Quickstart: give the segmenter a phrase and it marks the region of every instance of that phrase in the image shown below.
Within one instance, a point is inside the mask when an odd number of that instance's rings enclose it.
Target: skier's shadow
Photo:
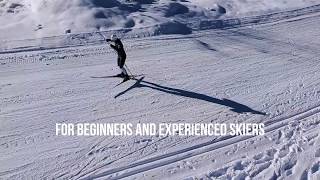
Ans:
[[[126,93],[132,89],[137,88],[148,88],[159,91],[179,96],[191,98],[206,101],[212,103],[218,104],[232,108],[231,109],[231,111],[239,113],[244,113],[248,112],[254,114],[262,115],[266,115],[266,113],[254,110],[247,106],[228,99],[218,99],[207,95],[189,91],[180,89],[167,87],[143,80],[145,78],[143,77],[139,79],[137,79],[135,84],[124,91],[117,94],[114,98],[116,98]]]

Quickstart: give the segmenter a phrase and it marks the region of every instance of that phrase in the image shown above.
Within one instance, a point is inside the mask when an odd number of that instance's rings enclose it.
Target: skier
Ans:
[[[118,56],[117,63],[121,71],[121,75],[120,73],[119,76],[124,78],[125,79],[122,81],[126,81],[130,79],[130,78],[125,68],[124,67],[126,58],[126,54],[122,43],[120,39],[114,34],[112,34],[111,37],[111,39],[106,39],[106,41],[110,44],[111,48],[112,48],[117,52]],[[114,43],[115,44],[111,44],[113,43]]]

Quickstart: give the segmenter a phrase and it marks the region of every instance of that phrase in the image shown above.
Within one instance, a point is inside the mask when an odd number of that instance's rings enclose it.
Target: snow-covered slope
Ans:
[[[116,29],[135,29],[143,27],[150,27],[163,24],[168,29],[173,29],[169,33],[184,33],[188,32],[184,26],[186,21],[196,21],[199,19],[207,19],[236,18],[248,15],[258,15],[265,13],[309,6],[317,3],[317,0],[292,0],[288,1],[284,0],[252,0],[248,1],[228,0],[191,0],[187,1],[159,0],[57,0],[0,0],[0,20],[1,24],[0,31],[0,39],[14,39],[37,38],[46,36],[59,35],[71,32],[72,33],[113,30]],[[150,34],[160,30],[157,28],[149,28]]]
[[[253,22],[248,26],[217,30],[200,31],[187,35],[160,36],[135,39],[123,39],[128,53],[127,65],[134,74],[144,73],[144,78],[140,81],[130,81],[120,86],[113,88],[120,80],[105,77],[117,73],[115,53],[105,44],[94,44],[83,46],[46,49],[39,51],[23,51],[0,54],[0,179],[114,179],[126,177],[130,179],[183,179],[187,178],[224,179],[319,179],[320,173],[320,112],[319,106],[320,90],[319,57],[320,17],[319,13],[311,13],[290,19],[283,19],[274,23],[254,26]],[[253,137],[195,137],[191,136],[147,137],[128,136],[124,137],[64,137],[55,135],[55,123],[72,123],[86,122],[97,123],[109,123],[113,122],[132,123],[161,122],[246,123],[261,122],[266,123],[266,135]],[[13,47],[31,44],[33,40],[11,41],[19,44]],[[88,42],[90,35],[82,40]],[[65,37],[58,35],[54,40]],[[62,46],[65,39],[59,39]],[[37,40],[47,43],[46,39]]]

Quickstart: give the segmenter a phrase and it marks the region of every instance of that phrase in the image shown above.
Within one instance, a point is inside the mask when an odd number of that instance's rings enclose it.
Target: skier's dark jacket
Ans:
[[[121,69],[124,66],[126,58],[126,54],[122,43],[120,39],[117,38],[116,40],[112,41],[111,39],[107,39],[107,42],[113,42],[116,44],[112,45],[114,44],[110,44],[111,48],[112,48],[117,52],[118,56],[118,65]]]

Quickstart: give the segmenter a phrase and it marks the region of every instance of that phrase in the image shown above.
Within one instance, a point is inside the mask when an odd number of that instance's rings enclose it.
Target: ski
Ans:
[[[132,89],[137,88],[135,87],[139,87],[140,83],[143,81],[144,77],[143,75],[142,77],[138,79],[134,79],[136,82],[131,86],[124,91],[119,93],[118,94],[113,97],[116,98],[124,94]]]
[[[140,76],[131,75],[131,77],[130,75],[128,79],[123,79],[123,81],[114,86],[114,88],[130,80],[138,80],[135,78]]]
[[[130,80],[137,80],[137,78],[145,75],[145,74],[129,75],[129,79],[125,80],[124,79],[124,77],[120,74],[116,74],[118,75],[103,76],[91,76],[91,78],[122,78],[123,80],[123,81],[114,86],[115,87],[116,87],[124,83],[125,82],[129,81]]]
[[[119,73],[118,75],[103,76],[91,76],[91,78],[123,78],[123,75],[122,77]],[[145,75],[143,74],[140,74],[136,75],[131,75],[128,77],[132,78],[135,78],[140,77]]]

